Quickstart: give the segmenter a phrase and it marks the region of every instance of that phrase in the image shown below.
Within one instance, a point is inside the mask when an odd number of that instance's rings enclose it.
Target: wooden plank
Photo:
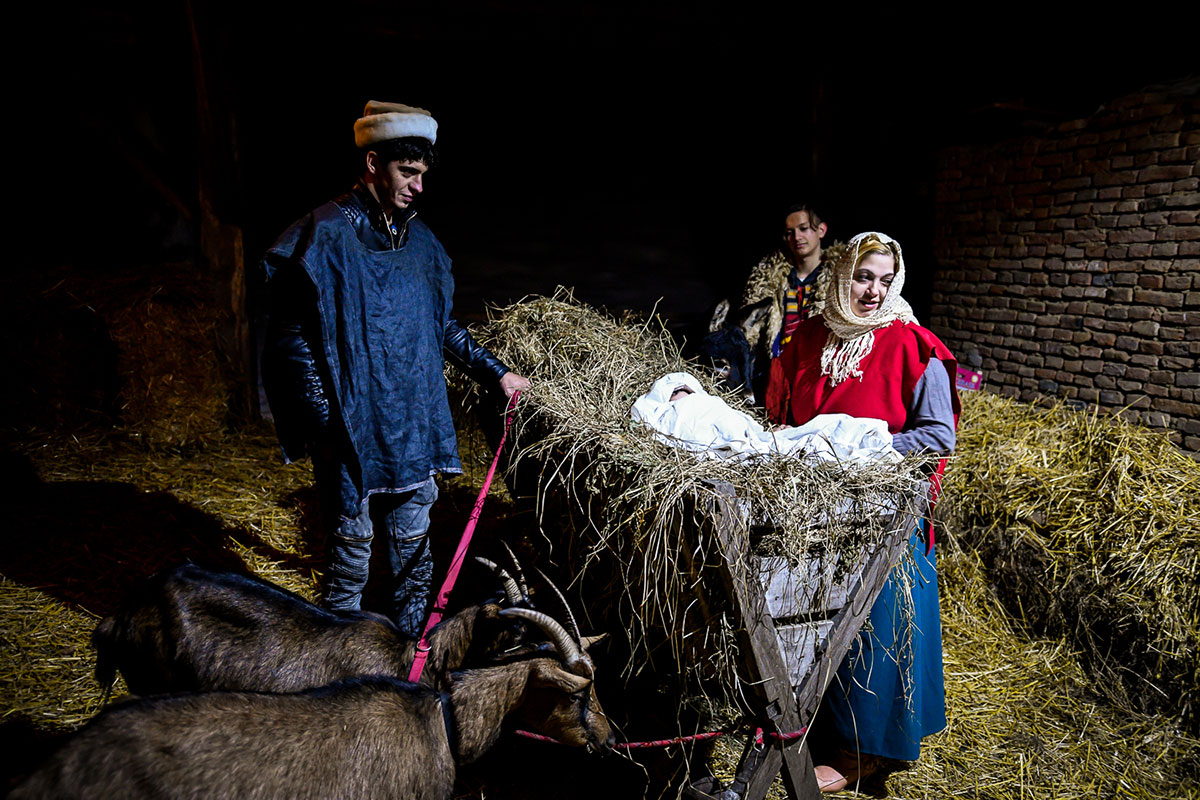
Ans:
[[[833,625],[831,620],[816,621],[781,625],[776,623],[776,633],[787,676],[792,686],[799,686],[801,682],[812,670]]]
[[[836,611],[845,605],[850,586],[858,580],[870,554],[866,552],[859,560],[835,585],[833,581],[840,559],[840,554],[832,553],[793,569],[783,557],[758,558],[758,572],[764,588],[768,612],[774,618],[791,618]]]
[[[869,614],[880,591],[894,565],[898,563],[908,543],[911,533],[927,509],[928,493],[926,488],[913,499],[908,507],[897,512],[891,520],[883,547],[868,564],[861,579],[851,591],[847,603],[832,620],[833,625],[819,658],[819,666],[804,679],[796,689],[798,717],[806,722],[812,719],[834,673],[845,657],[851,645]]]
[[[717,568],[729,597],[734,618],[740,621],[739,636],[743,644],[745,681],[761,701],[765,717],[761,724],[766,732],[787,733],[801,729],[796,705],[772,620],[767,610],[763,588],[749,565],[749,544],[737,499],[731,486],[723,484],[716,487],[719,496],[703,519],[707,532],[713,535],[721,555]],[[785,774],[784,784],[789,796],[795,800],[814,800],[821,795],[803,738],[785,744],[774,739],[752,758],[744,757],[738,775],[748,778],[745,800],[762,800],[781,766]],[[747,763],[760,757],[764,760],[758,765]]]
[[[702,522],[714,536],[721,552],[718,568],[735,616],[740,622],[747,682],[764,705],[764,730],[780,732],[800,730],[812,720],[822,695],[861,628],[893,566],[899,561],[913,529],[927,508],[927,486],[903,508],[892,514],[882,546],[871,556],[857,581],[852,578],[845,604],[827,623],[826,636],[812,656],[814,663],[793,693],[783,693],[781,686],[792,683],[782,640],[798,632],[790,625],[781,625],[781,635],[769,613],[765,587],[756,581],[745,579],[748,572],[757,576],[758,569],[742,570],[735,566],[752,562],[742,517],[743,510],[729,485],[718,485],[719,496]],[[790,743],[747,744],[733,786],[717,796],[724,800],[763,800],[776,775],[782,770],[784,787],[792,800],[815,800],[821,796],[806,741],[802,738]],[[802,672],[799,662],[803,648],[798,647],[796,673]]]

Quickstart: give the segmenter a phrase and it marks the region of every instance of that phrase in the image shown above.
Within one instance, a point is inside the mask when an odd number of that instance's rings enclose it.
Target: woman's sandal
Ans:
[[[841,791],[854,785],[858,785],[880,770],[886,764],[886,759],[874,755],[854,753],[840,749],[829,765],[819,765],[814,768],[819,788],[824,793]]]

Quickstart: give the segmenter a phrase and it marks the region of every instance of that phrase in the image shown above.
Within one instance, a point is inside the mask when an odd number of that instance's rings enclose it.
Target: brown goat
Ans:
[[[73,736],[42,768],[14,790],[11,798],[138,797],[245,798],[398,798],[444,800],[452,795],[456,766],[476,759],[495,743],[506,717],[572,745],[606,749],[613,735],[594,691],[591,662],[559,627],[557,634],[546,629],[559,648],[559,658],[539,657],[456,674],[447,695],[390,678],[355,679],[292,695],[223,692],[137,699],[109,707]]]
[[[119,669],[132,693],[141,695],[198,691],[241,691],[290,692],[323,686],[341,679],[365,675],[407,677],[417,643],[399,632],[385,617],[367,613],[336,614],[318,607],[291,592],[254,576],[209,570],[188,564],[154,576],[112,616],[101,621],[91,637],[98,654],[96,673],[101,684],[110,687]],[[440,624],[429,636],[431,651],[421,683],[438,686],[448,671],[461,667],[469,652],[483,653],[505,640],[508,624],[500,617],[498,604],[471,606]]]

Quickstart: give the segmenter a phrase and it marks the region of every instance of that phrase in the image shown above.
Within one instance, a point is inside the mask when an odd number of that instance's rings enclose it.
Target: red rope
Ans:
[[[488,471],[442,585],[439,591],[417,647],[409,677],[410,682],[415,683],[419,681],[428,657],[430,646],[427,638],[431,630],[441,621],[448,605],[449,597],[465,559],[466,553],[495,473],[508,432],[511,426],[517,401],[521,392],[517,390],[512,395],[507,408],[505,428],[494,458]]]
[[[692,742],[714,739],[729,733],[724,731],[714,731],[665,739],[640,742],[627,742],[614,744],[614,749],[629,749],[663,747]],[[766,737],[782,741],[793,741],[801,737],[807,732],[807,728],[787,733],[765,732],[759,727],[755,733],[755,743],[762,746]],[[524,730],[515,730],[515,734],[526,738],[549,743],[560,744],[564,743],[551,737]]]

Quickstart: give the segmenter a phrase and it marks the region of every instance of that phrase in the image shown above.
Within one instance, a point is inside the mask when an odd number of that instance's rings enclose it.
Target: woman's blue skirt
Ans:
[[[901,566],[913,586],[911,610],[897,589],[896,570],[889,576],[870,613],[868,625],[859,633],[826,692],[815,723],[823,729],[832,728],[840,746],[852,751],[912,762],[919,757],[921,738],[944,729],[946,722],[938,584],[933,550],[927,554],[920,526],[909,539],[914,561]]]

